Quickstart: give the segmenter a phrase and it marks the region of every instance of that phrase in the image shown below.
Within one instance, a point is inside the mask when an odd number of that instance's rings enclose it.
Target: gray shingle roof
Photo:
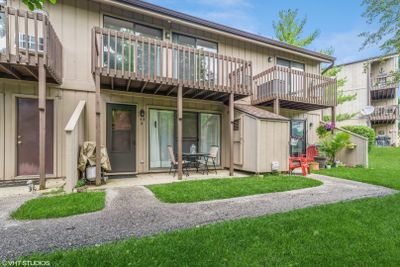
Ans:
[[[235,109],[261,119],[281,120],[284,120],[288,121],[289,119],[280,115],[278,115],[274,113],[268,111],[254,106],[243,104],[235,104]]]

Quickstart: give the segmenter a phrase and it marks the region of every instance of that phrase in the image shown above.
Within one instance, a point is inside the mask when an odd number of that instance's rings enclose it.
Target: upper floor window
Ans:
[[[161,69],[161,47],[145,40],[140,40],[135,42],[119,37],[115,37],[109,38],[105,35],[103,39],[103,66],[118,70],[133,71],[145,75],[160,75]],[[163,35],[163,31],[157,28],[136,23],[108,16],[104,16],[104,27],[114,30],[154,39],[161,40]]]
[[[123,32],[127,32],[132,33],[139,36],[143,36],[149,38],[153,38],[161,40],[163,34],[162,30],[157,28],[132,22],[125,20],[108,16],[104,16],[104,21],[103,23],[105,28],[107,28]]]
[[[303,63],[295,62],[297,61],[292,61],[280,58],[277,58],[277,65],[280,66],[281,66],[296,70],[305,71],[305,65]]]
[[[198,38],[185,35],[176,33],[173,33],[172,37],[172,41],[175,43],[195,48],[202,49],[205,51],[215,53],[219,52],[218,51],[218,44],[214,42],[209,41]]]

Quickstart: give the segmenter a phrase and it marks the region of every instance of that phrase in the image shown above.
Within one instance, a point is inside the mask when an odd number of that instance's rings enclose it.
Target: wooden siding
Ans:
[[[4,12],[5,30],[5,47],[4,52],[0,54],[0,67],[3,77],[21,80],[27,79],[30,80],[38,80],[38,70],[39,58],[42,58],[46,68],[48,81],[60,84],[62,80],[62,45],[47,16],[42,14],[25,11],[8,7],[0,6],[1,12]]]
[[[279,171],[284,172],[288,171],[289,143],[289,121],[272,120],[264,119],[259,119],[239,111],[236,111],[235,118],[241,120],[240,130],[243,131],[242,141],[240,145],[242,146],[241,151],[237,146],[234,152],[236,158],[240,156],[236,154],[240,151],[243,155],[242,164],[235,164],[235,169],[258,173],[272,172],[272,162],[277,161],[280,166]]]

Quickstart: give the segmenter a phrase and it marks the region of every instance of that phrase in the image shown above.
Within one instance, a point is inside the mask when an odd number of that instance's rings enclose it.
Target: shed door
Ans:
[[[243,141],[244,121],[244,117],[243,115],[238,118],[234,120],[234,127],[233,125],[234,130],[233,137],[234,135],[233,141],[234,151],[234,164],[238,165],[242,165],[243,163]]]

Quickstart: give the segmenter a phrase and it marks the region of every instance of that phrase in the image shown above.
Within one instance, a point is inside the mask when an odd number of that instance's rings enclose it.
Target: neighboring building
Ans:
[[[398,121],[399,117],[398,94],[399,83],[395,81],[393,73],[399,72],[399,55],[395,54],[365,59],[340,65],[342,69],[338,75],[338,79],[346,78],[346,82],[343,91],[345,95],[351,95],[356,94],[356,100],[349,101],[337,106],[337,114],[352,114],[354,117],[348,120],[337,122],[340,125],[363,125],[372,127],[375,131],[377,136],[377,145],[386,146],[399,146],[398,137]],[[363,115],[360,111],[367,106],[374,106],[374,112],[369,116]]]
[[[243,159],[240,154],[247,141],[233,138],[245,127],[242,123],[234,124],[244,114],[251,120],[279,121],[276,125],[259,123],[248,127],[268,127],[272,132],[263,131],[258,128],[257,132],[270,139],[265,145],[267,154],[273,152],[272,156],[258,158],[257,170],[271,171],[271,162],[279,161],[279,171],[288,171],[287,160],[289,154],[304,154],[306,145],[317,142],[315,130],[321,119],[321,109],[334,107],[336,103],[336,80],[321,76],[321,63],[334,63],[332,57],[194,17],[141,1],[127,0],[110,1],[66,0],[45,7],[48,17],[38,13],[27,12],[21,1],[8,1],[12,8],[2,7],[0,15],[1,37],[0,78],[0,179],[21,179],[46,173],[48,177],[76,176],[77,150],[84,140],[95,140],[108,148],[114,175],[126,175],[167,170],[170,166],[167,146],[172,145],[176,154],[181,155],[180,151],[188,152],[193,143],[201,151],[208,151],[212,144],[220,147],[217,162],[221,168],[242,169],[243,160],[252,161],[251,153]],[[276,159],[274,151],[280,148],[284,151]],[[267,110],[274,111],[282,116],[273,117]],[[234,101],[241,105],[234,113]],[[274,144],[274,149],[268,150],[269,144]],[[242,105],[255,105],[249,109]]]

